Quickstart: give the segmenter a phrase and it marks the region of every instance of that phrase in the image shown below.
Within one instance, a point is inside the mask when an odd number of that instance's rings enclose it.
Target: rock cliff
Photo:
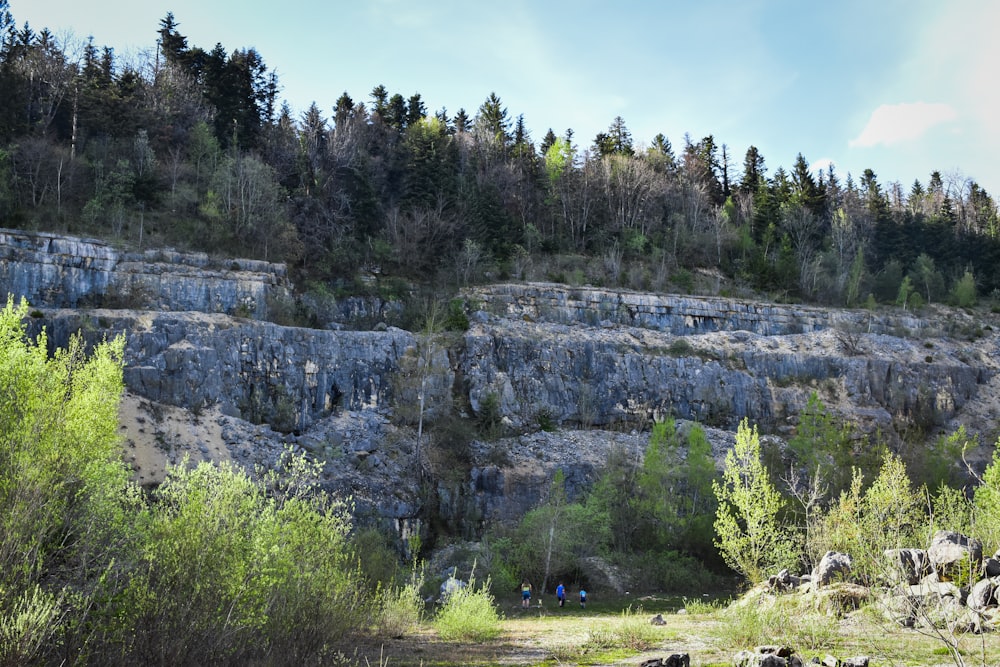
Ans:
[[[262,318],[267,315],[267,300],[289,296],[285,266],[252,260],[212,260],[203,253],[183,253],[162,249],[133,252],[123,252],[102,241],[43,233],[0,229],[0,283],[7,292],[26,297],[35,306],[72,308],[102,306],[239,314]]]
[[[592,484],[612,447],[623,447],[640,456],[651,419],[667,416],[706,423],[718,455],[724,452],[740,419],[748,418],[766,433],[790,435],[811,391],[860,432],[896,433],[915,425],[929,433],[959,424],[992,438],[1000,388],[998,338],[986,314],[927,309],[923,312],[836,310],[709,297],[646,294],[546,284],[491,285],[463,292],[472,324],[465,333],[431,339],[385,325],[361,331],[280,326],[267,321],[269,301],[291,298],[284,267],[260,262],[221,260],[169,251],[121,252],[102,242],[6,230],[0,233],[0,289],[31,301],[34,327],[46,327],[53,345],[62,345],[77,331],[93,342],[110,333],[127,335],[123,428],[128,454],[142,482],[156,483],[166,463],[188,456],[267,465],[288,445],[323,459],[327,485],[353,497],[360,513],[411,531],[432,501],[436,515],[455,531],[472,537],[491,521],[515,519],[536,504],[556,468],[565,472],[571,496]],[[393,307],[351,301],[341,310],[376,318]],[[421,390],[427,407],[423,417],[437,429],[418,442],[415,436]],[[469,425],[491,423],[498,440],[478,437]],[[419,489],[427,478],[437,487],[432,500]]]

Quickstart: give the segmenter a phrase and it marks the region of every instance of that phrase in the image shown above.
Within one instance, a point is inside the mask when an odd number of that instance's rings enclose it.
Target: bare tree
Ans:
[[[649,220],[646,214],[655,178],[655,173],[646,161],[629,156],[616,154],[608,156],[601,161],[607,202],[612,223],[612,231],[634,230],[643,235],[648,234]]]

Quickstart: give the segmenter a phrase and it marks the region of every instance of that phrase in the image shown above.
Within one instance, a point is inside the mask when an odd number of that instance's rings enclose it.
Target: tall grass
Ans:
[[[658,627],[650,624],[649,620],[643,616],[641,608],[634,610],[630,607],[622,612],[620,618],[613,622],[606,623],[596,626],[590,630],[586,644],[587,648],[603,650],[624,648],[636,651],[642,651],[651,648],[661,641],[663,633]]]
[[[727,644],[738,647],[750,647],[759,645],[780,643],[793,646],[798,650],[818,650],[830,648],[837,640],[838,631],[836,618],[817,612],[794,598],[775,598],[765,594],[755,597],[751,594],[726,609],[719,615],[721,622],[721,635]]]

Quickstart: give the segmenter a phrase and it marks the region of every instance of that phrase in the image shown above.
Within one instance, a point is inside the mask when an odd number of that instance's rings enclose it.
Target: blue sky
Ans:
[[[171,10],[189,44],[209,49],[219,42],[228,50],[254,46],[282,81],[281,95],[298,115],[314,100],[329,118],[335,100],[345,90],[357,101],[369,102],[370,90],[379,84],[406,97],[418,91],[430,111],[466,109],[471,117],[490,92],[496,92],[513,118],[520,114],[537,143],[550,126],[559,136],[572,127],[575,142],[583,149],[620,114],[638,144],[645,144],[662,131],[680,153],[686,132],[695,140],[709,134],[728,147],[738,170],[749,145],[758,146],[771,175],[779,165],[789,169],[800,151],[815,169],[833,162],[842,179],[872,167],[883,185],[898,180],[907,192],[916,178],[925,184],[932,169],[942,171],[946,183],[971,178],[1000,199],[1000,38],[1000,3],[995,0],[846,0],[818,3],[787,0],[727,2],[552,0],[511,0],[507,2],[383,0],[272,3],[255,0],[172,0],[162,5],[132,0],[9,0],[16,22],[50,30],[59,38],[82,43],[89,35],[124,58],[137,58],[154,48],[159,21]]]

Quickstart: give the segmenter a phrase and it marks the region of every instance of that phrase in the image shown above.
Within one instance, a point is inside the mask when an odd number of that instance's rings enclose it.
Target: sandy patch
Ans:
[[[197,416],[187,410],[154,402],[126,391],[120,403],[119,412],[120,431],[123,441],[125,460],[132,468],[134,480],[143,485],[157,484],[163,481],[168,464],[181,462],[186,454],[192,462],[207,460],[219,462],[231,459],[229,449],[225,446],[218,411],[207,409]]]

